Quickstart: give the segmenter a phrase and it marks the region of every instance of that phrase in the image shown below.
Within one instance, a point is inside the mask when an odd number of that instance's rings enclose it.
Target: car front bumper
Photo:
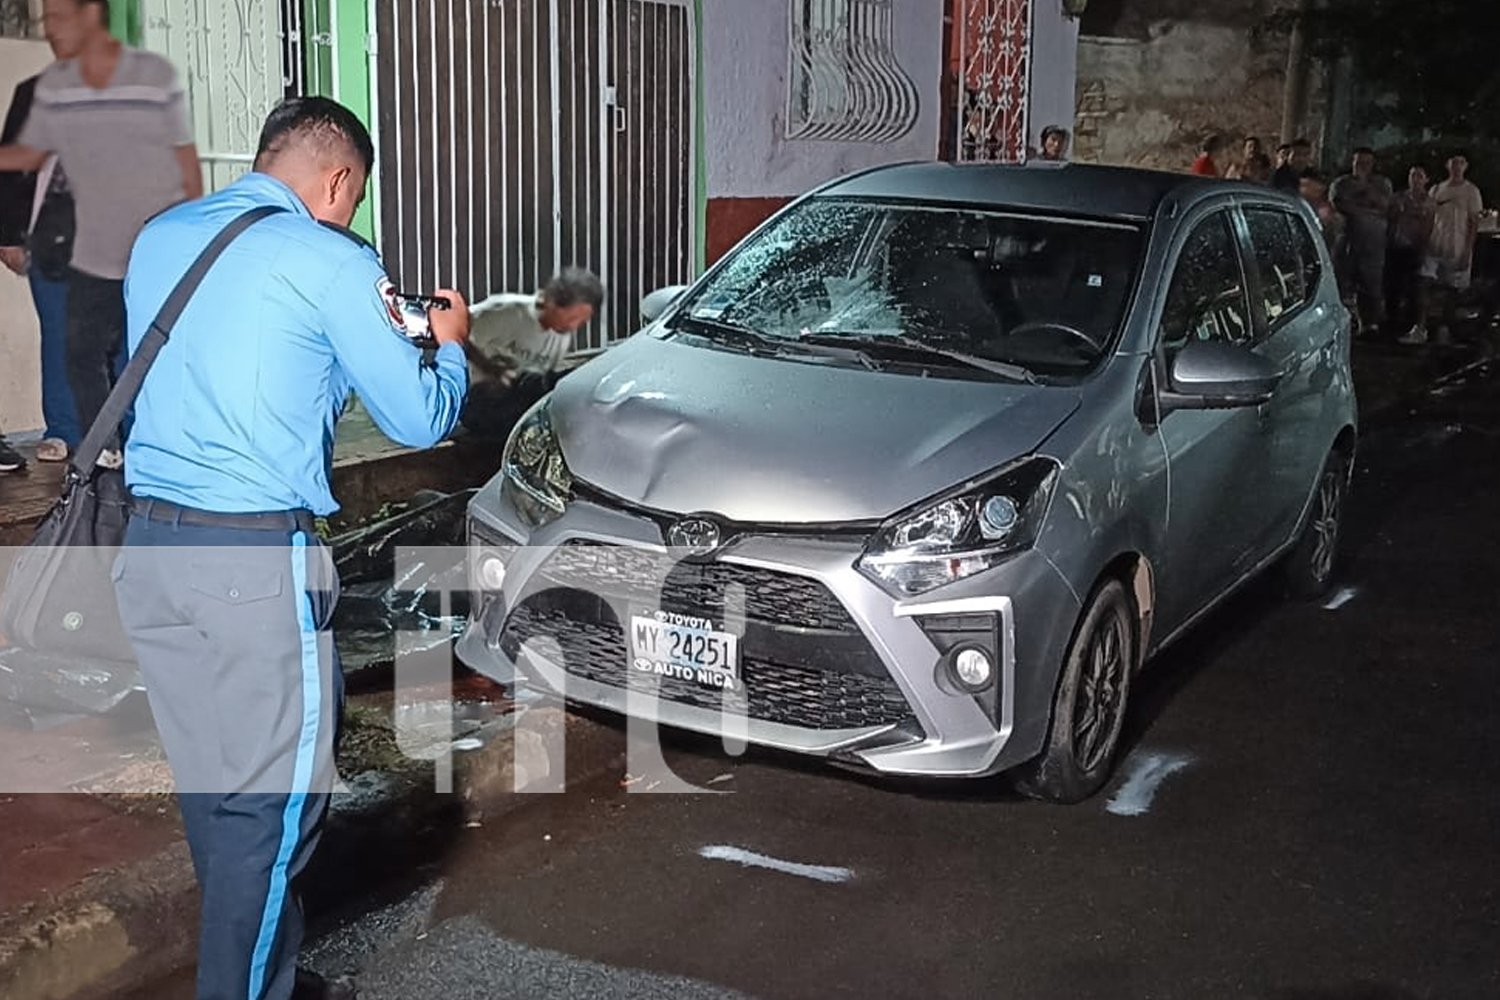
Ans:
[[[810,755],[885,774],[938,777],[974,777],[996,773],[1031,758],[1041,747],[1059,664],[1079,607],[1076,596],[1049,562],[1031,551],[987,572],[910,600],[897,600],[854,568],[866,542],[862,535],[743,534],[734,538],[706,564],[688,565],[667,550],[662,523],[649,516],[590,501],[573,501],[563,517],[533,532],[525,528],[494,482],[478,494],[470,508],[471,566],[484,557],[504,560],[504,583],[493,591],[475,585],[470,622],[457,648],[465,664],[496,680],[667,726]],[[716,618],[741,636],[742,684],[737,696],[629,672],[624,624],[631,615],[657,610]],[[996,679],[978,694],[958,687],[944,663],[958,644],[983,646],[991,655]]]

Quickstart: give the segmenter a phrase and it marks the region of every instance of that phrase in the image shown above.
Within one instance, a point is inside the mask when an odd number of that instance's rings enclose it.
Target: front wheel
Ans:
[[[1311,511],[1298,539],[1282,567],[1282,576],[1289,596],[1295,600],[1308,601],[1317,600],[1326,594],[1332,582],[1337,564],[1349,482],[1350,458],[1341,451],[1335,450],[1328,456],[1319,480]]]
[[[1111,579],[1098,589],[1086,607],[1067,653],[1054,698],[1050,731],[1042,754],[1016,772],[1016,788],[1026,795],[1051,802],[1068,804],[1080,802],[1096,793],[1111,776],[1123,728],[1131,680],[1138,654],[1132,606],[1121,583]]]

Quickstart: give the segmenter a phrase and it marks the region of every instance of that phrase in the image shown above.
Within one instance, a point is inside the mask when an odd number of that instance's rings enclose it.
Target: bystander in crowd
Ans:
[[[132,244],[146,221],[167,207],[203,194],[202,174],[187,117],[185,95],[175,70],[166,57],[121,44],[109,31],[108,0],[44,0],[44,28],[58,58],[38,79],[30,112],[15,143],[0,146],[0,170],[39,171],[54,153],[66,174],[76,206],[77,227],[67,279],[66,340],[68,371],[80,425],[86,429],[97,417],[112,386],[125,336],[124,278]],[[118,446],[107,449],[99,463],[117,467],[123,460]]]
[[[1037,158],[1048,161],[1060,162],[1067,161],[1071,137],[1068,130],[1060,126],[1052,125],[1043,129],[1040,138],[1040,150]]]
[[[67,276],[71,259],[76,223],[72,196],[57,156],[49,156],[39,171],[15,171],[0,173],[0,264],[27,281],[40,329],[41,398],[44,430],[35,455],[42,462],[64,462],[81,441],[82,433],[68,375],[66,336]],[[0,146],[16,142],[29,116],[40,75],[23,80],[15,89],[0,137]],[[61,58],[55,38],[52,42],[54,55]]]
[[[1469,163],[1466,155],[1458,154],[1447,161],[1448,178],[1432,189],[1433,226],[1421,273],[1422,278],[1430,283],[1431,292],[1441,302],[1441,316],[1437,334],[1438,343],[1445,344],[1451,341],[1451,330],[1456,318],[1459,297],[1470,288],[1475,247],[1484,206],[1481,192],[1467,177]],[[1427,316],[1423,315],[1401,342],[1412,345],[1426,344],[1428,340]]]
[[[1217,133],[1208,136],[1201,145],[1199,154],[1192,164],[1191,171],[1194,175],[1212,177],[1222,177],[1228,164],[1230,141],[1226,136]]]
[[[1374,337],[1385,320],[1385,270],[1395,199],[1393,186],[1387,178],[1375,172],[1376,156],[1373,149],[1363,147],[1354,151],[1351,172],[1338,178],[1332,186],[1331,197],[1334,207],[1345,217],[1350,271],[1354,280],[1360,335]]]
[[[1408,172],[1406,189],[1395,196],[1386,268],[1388,316],[1404,325],[1411,324],[1404,340],[1425,341],[1428,300],[1426,283],[1422,276],[1423,265],[1429,250],[1434,224],[1436,207],[1429,190],[1429,175],[1422,165],[1413,165]]]
[[[1304,138],[1278,146],[1275,167],[1271,184],[1278,189],[1296,193],[1300,191],[1302,178],[1306,170],[1310,168],[1312,148],[1310,142]]]

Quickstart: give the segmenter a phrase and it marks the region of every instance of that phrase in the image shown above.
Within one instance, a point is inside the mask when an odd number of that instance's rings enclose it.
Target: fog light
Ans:
[[[977,691],[987,687],[992,681],[994,674],[992,659],[984,650],[974,647],[967,647],[958,651],[952,661],[954,674],[960,683],[968,689]]]
[[[493,553],[482,555],[479,561],[476,573],[476,580],[482,590],[497,592],[502,590],[506,576],[506,567],[501,558]]]

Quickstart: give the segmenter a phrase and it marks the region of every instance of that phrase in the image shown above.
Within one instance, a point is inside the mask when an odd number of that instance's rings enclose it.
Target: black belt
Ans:
[[[150,521],[187,524],[197,526],[247,530],[300,531],[311,535],[316,533],[315,517],[307,509],[251,513],[223,513],[204,511],[179,505],[160,499],[145,497],[132,497],[132,514]]]

